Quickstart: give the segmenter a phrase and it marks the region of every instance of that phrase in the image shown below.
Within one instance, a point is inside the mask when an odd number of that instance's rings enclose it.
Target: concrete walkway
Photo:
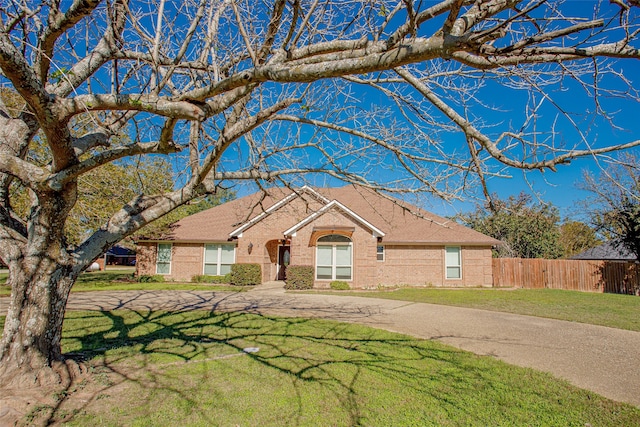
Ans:
[[[345,296],[285,293],[279,283],[270,283],[244,293],[201,291],[108,291],[71,294],[68,309],[111,310],[115,309],[172,310],[184,310],[201,309],[217,311],[245,311],[266,314],[323,318],[363,324],[427,339],[434,339],[477,354],[493,356],[508,363],[548,372],[577,386],[593,391],[606,397],[640,406],[640,332],[635,332],[578,323],[472,309],[388,300]],[[0,298],[0,313],[6,312],[8,302],[7,298]]]

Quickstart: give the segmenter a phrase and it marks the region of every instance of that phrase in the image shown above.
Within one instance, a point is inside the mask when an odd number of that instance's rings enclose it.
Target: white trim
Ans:
[[[444,274],[445,280],[463,280],[463,269],[462,250],[462,246],[457,246],[449,245],[444,247],[444,267],[445,269]],[[458,250],[458,265],[449,265],[447,258],[447,248],[454,248]],[[459,277],[448,277],[448,268],[450,267],[459,269]]]
[[[156,246],[156,251],[155,274],[166,275],[170,275],[171,273],[172,268],[173,248],[173,243],[169,242],[158,242]],[[165,273],[159,273],[158,270],[158,257],[160,250],[159,246],[162,244],[163,245],[169,245],[169,250],[170,256],[168,264],[169,264],[169,272]]]
[[[203,263],[202,264],[202,269],[201,274],[204,275],[205,275],[206,262],[206,247],[207,243],[203,243],[202,248],[202,259]]]
[[[326,281],[343,280],[352,282],[354,275],[354,248],[353,241],[350,237],[348,242],[320,242],[316,244],[315,255],[314,276],[314,280],[319,281]],[[336,246],[350,246],[350,259],[348,267],[350,268],[350,279],[336,279],[336,269],[339,267],[347,267],[343,265],[338,266],[336,261],[337,255]],[[318,250],[320,246],[330,246],[332,249],[332,263],[330,266],[326,265],[322,265],[321,267],[331,267],[331,279],[322,279],[318,278]]]
[[[293,192],[270,207],[257,216],[250,220],[231,232],[228,236],[233,237],[240,237],[243,231],[260,221],[271,213],[300,195],[301,193],[308,192],[326,204],[329,200],[310,187],[305,185],[297,191]]]
[[[233,246],[233,262],[230,264],[232,265],[236,263],[237,251],[237,246],[232,243],[227,242],[223,243],[207,243],[203,244],[203,259],[202,273],[203,275],[207,274],[205,271],[207,265],[216,265],[216,274],[211,274],[221,276],[220,272],[220,268],[222,264],[221,260],[222,256],[222,246]],[[207,245],[216,245],[218,248],[215,263],[206,263],[206,255]]]
[[[286,236],[293,236],[295,232],[312,221],[325,213],[329,210],[335,207],[341,210],[352,218],[359,222],[367,228],[372,231],[373,237],[383,237],[385,233],[361,217],[341,203],[336,200],[333,200],[317,211],[307,217],[287,230],[282,233]]]
[[[318,199],[325,203],[329,203],[329,199],[328,199],[318,192],[312,188],[306,185],[302,187],[301,187],[299,191],[297,192],[299,193],[303,191],[308,192],[313,195]]]
[[[386,253],[385,245],[381,244],[377,244],[376,247],[376,258],[377,262],[384,262],[385,260],[385,251]],[[382,254],[382,259],[378,259],[378,254]],[[379,253],[378,248],[382,248],[382,252],[381,250]]]

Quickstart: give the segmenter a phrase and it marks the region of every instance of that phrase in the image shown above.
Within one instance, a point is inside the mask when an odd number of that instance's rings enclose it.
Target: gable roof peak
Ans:
[[[308,193],[314,196],[319,200],[327,204],[331,201],[328,199],[313,188],[307,185],[303,185],[297,192],[298,193]],[[291,194],[293,195],[297,191],[293,190],[295,191]]]
[[[291,236],[298,230],[321,215],[333,208],[337,208],[372,231],[373,237],[384,237],[385,233],[341,203],[334,199],[320,209],[314,212],[287,230],[282,233],[286,236]]]
[[[311,187],[305,185],[297,190],[293,190],[289,195],[283,198],[261,213],[255,217],[243,223],[229,234],[229,238],[240,237],[242,232],[263,219],[270,214],[288,203],[302,194],[307,193],[311,195],[319,201],[326,205],[331,201]]]

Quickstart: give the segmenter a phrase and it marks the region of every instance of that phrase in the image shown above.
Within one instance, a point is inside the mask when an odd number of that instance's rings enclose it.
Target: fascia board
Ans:
[[[307,224],[323,214],[333,207],[337,207],[349,216],[372,231],[375,237],[383,237],[385,233],[361,217],[341,203],[336,200],[333,200],[322,208],[307,217],[287,230],[282,233],[286,236],[290,236],[298,230]]]
[[[297,191],[293,192],[254,218],[248,221],[233,231],[228,235],[231,237],[240,237],[243,231],[260,221],[267,216],[300,195],[302,193],[310,193],[318,199],[326,204],[329,203],[329,200],[310,187],[305,185]]]

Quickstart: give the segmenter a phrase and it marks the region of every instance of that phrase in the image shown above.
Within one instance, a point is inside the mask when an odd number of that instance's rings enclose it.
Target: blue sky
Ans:
[[[570,165],[559,165],[556,173],[549,170],[542,172],[537,171],[521,172],[511,169],[512,179],[495,179],[489,181],[489,190],[497,193],[504,198],[522,191],[538,195],[541,200],[550,202],[559,208],[562,216],[578,218],[585,214],[576,203],[589,197],[590,193],[579,190],[576,185],[581,181],[585,170],[597,175],[601,173],[601,167],[606,167],[608,158],[603,156],[597,159],[586,157],[572,161]],[[589,143],[596,147],[618,143],[625,143],[640,139],[640,103],[637,99],[605,98],[601,100],[603,109],[614,117],[615,128],[603,120],[592,122],[588,119],[579,124]],[[574,87],[554,98],[567,110],[577,114],[595,109],[592,99],[585,97],[583,92]],[[613,69],[623,70],[636,90],[640,89],[640,61],[617,61],[613,60]],[[563,133],[568,142],[576,139],[576,131],[565,123],[561,123],[558,130]],[[512,106],[507,97],[500,104],[509,110]],[[636,148],[627,151],[640,154],[640,148]],[[615,82],[610,86],[623,88]],[[614,152],[611,156],[618,156]],[[454,206],[454,209],[462,207]]]
[[[614,143],[624,143],[640,139],[640,104],[637,100],[606,96],[600,100],[602,109],[612,116],[615,127],[608,122],[592,114],[595,108],[594,100],[580,88],[565,81],[557,87],[551,86],[549,91],[557,105],[547,105],[541,109],[537,124],[541,133],[555,127],[558,145],[572,146],[580,141],[580,132],[589,146],[600,147]],[[590,193],[578,189],[576,185],[581,181],[584,170],[597,175],[601,172],[600,166],[607,166],[607,157],[584,157],[572,161],[569,165],[559,165],[557,171],[545,170],[524,171],[512,168],[503,170],[511,178],[490,178],[488,182],[489,191],[503,198],[525,192],[533,195],[542,201],[551,203],[558,208],[563,218],[585,219],[582,207],[579,203],[589,197]],[[497,85],[489,85],[486,90],[478,92],[482,100],[497,111],[480,107],[472,111],[483,116],[488,123],[496,123],[495,133],[508,129],[510,119],[515,123],[523,120],[526,101],[526,93],[506,89]],[[415,202],[437,214],[447,216],[474,209],[475,204],[483,200],[470,197],[464,201],[444,202],[436,198],[422,198]],[[613,70],[622,70],[630,80],[633,88],[640,89],[640,61],[622,61],[611,60]],[[461,133],[443,134],[441,143],[459,148],[463,142]],[[360,95],[372,107],[379,103],[388,102],[385,98],[374,93],[366,92]],[[617,78],[602,82],[603,86],[624,91],[628,89]],[[558,115],[558,108],[571,113],[575,120],[574,125]],[[640,147],[632,150],[640,154]],[[482,197],[478,187],[477,197]],[[584,143],[579,143],[580,148],[584,148]]]
[[[586,157],[574,161],[569,165],[560,165],[556,172],[548,170],[541,172],[537,171],[521,172],[513,169],[509,171],[511,179],[490,179],[488,191],[497,193],[502,199],[523,192],[534,194],[544,201],[549,202],[558,207],[562,216],[578,219],[586,219],[584,210],[579,203],[592,195],[588,192],[582,191],[577,188],[585,170],[597,176],[601,173],[601,167],[607,167],[607,157],[601,157],[597,159]],[[563,84],[549,90],[561,108],[575,115],[576,123],[590,146],[599,147],[616,143],[625,143],[640,139],[640,102],[636,99],[605,96],[600,99],[602,109],[613,117],[613,126],[607,121],[587,115],[595,109],[593,98],[585,95],[585,91],[577,85]],[[625,85],[619,78],[599,76],[601,86],[624,92],[640,90],[640,61],[610,59],[605,62],[616,72],[622,72],[629,81],[629,86]],[[554,107],[541,110],[540,129],[555,124],[561,136],[568,145],[577,140],[578,134],[567,121],[555,121]],[[517,98],[507,95],[505,89],[495,88],[495,93],[487,98],[496,106],[516,115],[523,110]],[[451,205],[436,202],[430,207],[434,212],[445,215],[450,215],[473,208],[473,202],[459,202]],[[563,6],[572,9],[571,13],[582,12],[588,15],[597,3],[593,1],[569,1]],[[640,148],[637,147],[626,151],[640,154]],[[617,5],[604,5],[615,11]]]
[[[640,140],[640,103],[638,99],[625,98],[623,93],[605,95],[599,99],[599,107],[612,118],[610,122],[595,114],[596,106],[593,97],[577,84],[566,81],[559,84],[551,84],[547,91],[553,98],[555,105],[544,101],[537,122],[537,129],[542,133],[554,128],[556,134],[555,144],[571,147],[575,144],[583,150],[587,144],[595,148]],[[574,160],[568,165],[558,165],[557,171],[545,170],[524,171],[511,168],[503,171],[512,178],[489,178],[488,190],[504,198],[524,192],[533,195],[542,201],[551,203],[558,208],[563,218],[586,219],[584,210],[580,202],[590,197],[591,193],[583,191],[577,187],[585,171],[599,176],[602,167],[606,167],[611,157],[617,157],[617,153],[596,158],[584,157]],[[498,85],[488,85],[486,90],[477,92],[483,101],[495,110],[479,107],[471,110],[482,117],[489,123],[496,123],[496,133],[506,130],[511,120],[515,123],[523,120],[526,101],[526,92],[507,89]],[[601,87],[622,92],[640,90],[640,60],[606,60],[612,71],[623,72],[629,82],[628,86],[617,77],[601,77]],[[441,215],[447,216],[474,209],[476,203],[481,200],[470,198],[466,200],[448,203],[432,198],[424,204],[425,208]],[[461,134],[444,135],[443,143],[455,145],[455,139],[460,140]],[[574,123],[570,122],[557,113],[559,109],[571,113]],[[626,151],[640,154],[640,148],[636,147]],[[486,132],[491,133],[491,127]]]
[[[514,80],[509,77],[496,78],[495,83],[488,80],[477,80],[478,86],[475,91],[478,101],[471,101],[470,113],[483,120],[487,126],[482,131],[495,138],[501,131],[521,128],[526,121],[525,108],[541,104],[537,120],[524,126],[525,132],[543,135],[555,146],[584,148],[587,144],[594,147],[629,142],[640,138],[640,105],[637,100],[626,99],[622,96],[609,97],[606,93],[601,99],[600,108],[613,117],[616,128],[593,114],[596,107],[592,97],[586,94],[583,88],[567,79],[554,82],[552,78],[540,73],[539,82],[554,101],[542,100],[541,94],[533,102],[525,91],[506,87]],[[540,200],[553,203],[564,217],[580,218],[582,213],[578,203],[590,195],[575,188],[585,170],[598,174],[598,162],[590,158],[575,159],[570,165],[560,165],[555,173],[551,170],[522,172],[516,169],[502,170],[497,162],[492,162],[492,169],[510,176],[510,178],[490,178],[488,182],[489,191],[503,198],[518,194],[522,191],[536,195]],[[471,196],[465,200],[448,204],[436,199],[423,200],[418,203],[425,208],[441,215],[454,215],[459,212],[472,210],[482,194],[477,190],[475,199]],[[386,97],[374,91],[358,87],[353,89],[354,97],[360,100],[350,101],[355,108],[393,107]],[[631,81],[630,86],[632,90],[640,90],[640,60],[627,61],[607,60],[613,71],[623,71]],[[460,133],[440,133],[434,128],[434,140],[440,143],[449,154],[457,150],[464,151],[466,142]],[[619,78],[605,76],[604,67],[598,77],[599,83],[604,87],[624,92],[629,89]],[[568,2],[566,6],[589,16],[596,2],[582,1],[578,2]],[[337,184],[320,175],[312,184],[319,185],[324,183]],[[558,112],[566,110],[573,118],[573,124]],[[229,159],[238,159],[238,150],[229,152]],[[289,137],[285,132],[276,134],[274,139]],[[380,173],[392,173],[385,169],[386,164],[381,164]],[[441,97],[447,96],[446,91],[439,91]],[[599,161],[600,165],[607,165],[604,158]],[[428,34],[431,30],[425,27],[421,30]],[[433,116],[437,122],[439,113],[435,112]],[[551,129],[555,131],[552,139],[549,133]],[[257,139],[262,135],[258,132],[254,135]],[[442,24],[436,23],[434,29]],[[447,120],[440,116],[443,123]],[[311,156],[309,162],[316,159]],[[618,6],[607,6],[614,9]]]
[[[580,88],[567,81],[549,86],[548,91],[553,97],[555,105],[546,104],[541,108],[537,125],[540,132],[547,132],[551,127],[555,127],[557,144],[570,147],[579,142],[581,132],[587,144],[595,147],[628,142],[640,139],[640,103],[636,100],[605,96],[600,100],[602,109],[613,117],[616,128],[606,121],[591,114],[595,108],[594,100]],[[490,178],[488,182],[489,191],[503,198],[517,195],[521,192],[532,194],[541,201],[549,202],[558,208],[563,218],[586,219],[580,202],[589,197],[590,193],[579,190],[576,186],[586,169],[596,175],[600,173],[599,165],[606,166],[606,156],[597,160],[590,157],[584,157],[573,161],[568,165],[559,165],[556,172],[545,170],[524,171],[512,168],[503,170],[510,178]],[[485,131],[494,135],[509,128],[512,123],[516,124],[524,120],[524,108],[527,104],[526,92],[506,89],[496,84],[488,84],[486,88],[479,90],[478,95],[488,107],[479,106],[471,111],[485,119],[488,124],[496,124],[495,129],[488,127]],[[482,202],[482,195],[478,186],[475,199],[471,195],[463,201],[446,202],[434,197],[408,198],[407,200],[439,215],[452,216],[458,213],[473,210],[477,202]],[[354,90],[354,94],[364,109],[386,106],[393,108],[386,97],[372,90],[359,87]],[[640,89],[640,61],[612,61],[611,65],[614,70],[623,70],[631,82],[631,88]],[[460,150],[464,143],[463,135],[459,132],[440,134],[437,138],[444,146]],[[312,185],[343,185],[325,176],[312,177]],[[627,90],[616,78],[601,82],[604,87]],[[558,108],[571,113],[575,120],[573,124],[558,116]],[[500,164],[493,162],[494,168],[500,168]],[[640,153],[640,149],[635,147],[634,151]],[[584,148],[584,143],[579,143],[580,148]],[[386,168],[380,167],[380,173]]]

